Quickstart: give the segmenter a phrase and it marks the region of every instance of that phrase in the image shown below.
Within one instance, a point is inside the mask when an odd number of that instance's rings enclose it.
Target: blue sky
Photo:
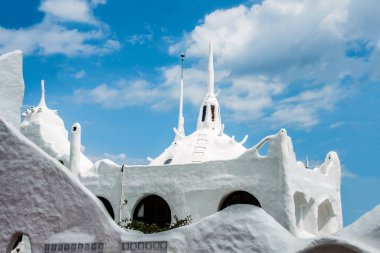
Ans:
[[[328,151],[335,150],[340,157],[344,171],[342,182],[342,203],[345,224],[349,224],[380,202],[380,133],[379,101],[380,89],[380,30],[379,1],[318,0],[210,1],[196,0],[192,1],[50,0],[0,1],[0,53],[22,48],[24,52],[25,107],[38,104],[40,93],[40,79],[46,79],[47,105],[57,110],[68,128],[76,121],[81,122],[86,155],[94,159],[107,158],[130,164],[145,162],[147,156],[156,157],[173,139],[172,127],[177,125],[178,92],[180,53],[186,53],[185,70],[185,130],[190,134],[195,128],[200,103],[206,91],[207,51],[209,42],[213,41],[215,54],[216,90],[222,90],[219,96],[226,133],[240,139],[249,134],[246,147],[251,147],[263,137],[285,127],[292,138],[298,160],[304,160],[307,155],[313,164],[322,163]]]

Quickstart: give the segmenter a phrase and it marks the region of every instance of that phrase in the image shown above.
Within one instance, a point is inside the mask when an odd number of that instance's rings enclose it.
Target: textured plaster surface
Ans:
[[[97,242],[105,243],[102,252],[122,252],[123,243],[133,241],[165,241],[169,244],[167,252],[300,252],[308,253],[325,252],[347,253],[356,252],[379,252],[380,230],[380,207],[378,206],[349,227],[334,234],[307,239],[298,238],[285,229],[287,222],[291,223],[290,217],[279,223],[275,212],[270,215],[264,209],[271,203],[263,197],[272,197],[279,189],[287,192],[281,196],[284,200],[294,196],[292,190],[297,190],[296,186],[289,184],[288,173],[278,174],[286,179],[282,183],[275,177],[279,186],[271,186],[267,192],[255,194],[263,203],[263,209],[248,205],[235,205],[213,214],[191,225],[166,232],[148,235],[120,229],[111,219],[100,202],[68,169],[46,153],[20,133],[12,118],[17,118],[12,113],[20,115],[20,111],[9,110],[7,115],[0,114],[0,252],[9,253],[16,239],[22,234],[27,235],[30,241],[32,252],[44,252],[44,244],[48,243]],[[247,151],[240,160],[248,159],[244,165],[276,163],[279,167],[270,172],[263,172],[263,178],[256,179],[248,174],[246,169],[233,168],[234,163],[225,163],[221,161],[206,163],[209,173],[199,164],[194,167],[189,165],[182,167],[169,166],[159,167],[131,167],[125,171],[125,175],[131,174],[131,178],[138,182],[139,176],[145,178],[141,183],[147,183],[147,188],[138,193],[154,191],[154,183],[150,183],[159,172],[164,177],[170,177],[173,168],[181,168],[176,176],[183,179],[178,182],[166,180],[162,186],[156,182],[158,188],[170,191],[177,202],[188,193],[197,201],[197,191],[201,197],[210,190],[212,194],[204,199],[209,201],[220,184],[227,184],[231,189],[237,186],[233,178],[238,177],[241,184],[258,183],[267,176],[278,176],[272,172],[278,169],[291,170],[305,169],[300,167],[294,168],[290,156],[285,154],[292,154],[291,144],[286,133],[282,132],[272,138],[267,157],[262,157],[255,153],[255,148]],[[326,162],[313,171],[333,179],[339,161],[333,152],[326,157]],[[118,175],[120,167],[108,160],[96,163],[97,174],[101,176],[102,170],[108,170],[108,175]],[[23,82],[19,82],[20,76],[8,80],[15,93],[12,99],[22,101],[22,95],[18,91],[23,90]],[[176,197],[175,192],[182,189],[179,184],[185,184],[186,180],[196,180],[188,184],[193,190]],[[316,201],[336,215],[339,210],[332,203]],[[0,86],[0,101],[12,103],[6,92],[2,92],[3,86]],[[284,211],[291,210],[291,201],[279,201],[278,207],[286,206]],[[7,55],[9,62],[19,61],[20,53]],[[118,176],[107,178],[107,184],[115,187]],[[210,182],[218,182],[208,186],[198,178],[203,176]],[[3,68],[0,72],[0,80],[9,75]],[[296,202],[303,203],[305,199],[297,194]],[[144,186],[135,184],[132,188],[137,191]],[[305,192],[306,200],[316,196]],[[97,185],[98,189],[105,192],[109,189]],[[279,166],[279,159],[288,161]],[[95,183],[94,177],[85,179]],[[334,185],[327,184],[333,190]],[[142,174],[135,173],[140,169]],[[21,67],[16,64],[13,68]]]
[[[22,105],[24,93],[24,85],[22,67],[22,51],[15,51],[7,54],[0,55],[0,89],[1,93],[0,106],[0,115],[3,119],[11,124],[18,129],[20,128],[20,113]]]
[[[70,142],[68,138],[68,132],[65,127],[63,120],[59,116],[57,111],[49,109],[44,102],[36,107],[29,109],[21,125],[21,132],[29,139],[54,158],[63,162],[66,167],[70,168]],[[76,174],[85,175],[89,173],[89,168],[93,166],[92,162],[78,150],[77,158],[75,158],[75,163],[78,168],[76,168]],[[74,140],[79,141],[80,137],[72,133]],[[80,142],[78,144],[80,147]]]
[[[267,138],[269,147],[268,152],[265,156],[259,154],[259,144],[248,150],[242,155],[234,159],[223,161],[213,161],[195,164],[156,166],[125,166],[123,177],[123,197],[129,202],[121,207],[123,219],[132,217],[135,208],[142,199],[149,195],[157,195],[163,198],[169,205],[172,216],[184,217],[191,215],[194,221],[198,221],[218,211],[224,199],[230,194],[236,191],[245,191],[255,196],[260,203],[262,208],[272,216],[275,220],[292,233],[301,237],[308,237],[320,234],[330,234],[342,228],[340,201],[340,162],[334,151],[328,154],[325,161],[319,168],[307,169],[296,160],[290,140],[285,130],[281,130],[277,134]],[[102,161],[95,164],[94,169],[96,177],[86,177],[80,179],[95,195],[107,198],[115,210],[119,210],[121,191],[120,181],[121,175],[121,167],[109,161]],[[305,211],[302,217],[304,221],[303,225],[297,225],[296,216],[296,208],[301,204]],[[332,213],[318,211],[319,205],[326,200],[331,203]],[[318,220],[326,216],[327,225],[324,231],[317,226]],[[307,204],[297,202],[297,192],[303,195]],[[115,220],[119,220],[119,215],[117,211]],[[319,169],[327,167],[324,173]]]

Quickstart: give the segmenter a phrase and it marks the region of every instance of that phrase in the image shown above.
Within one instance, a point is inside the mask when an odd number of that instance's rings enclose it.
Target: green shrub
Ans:
[[[167,224],[161,227],[156,224],[149,224],[142,221],[133,220],[131,219],[126,219],[119,223],[119,226],[126,229],[140,231],[146,234],[161,232],[187,225],[189,225],[192,221],[191,215],[188,216],[183,219],[179,219],[175,214],[174,219],[174,220],[171,224]]]

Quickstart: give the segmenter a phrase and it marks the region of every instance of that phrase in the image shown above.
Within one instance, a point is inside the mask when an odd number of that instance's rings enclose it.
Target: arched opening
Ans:
[[[363,252],[355,246],[350,245],[350,246],[341,245],[329,243],[326,244],[318,245],[310,249],[308,249],[301,252],[306,253],[319,253],[323,252],[336,253],[358,253]]]
[[[164,163],[164,165],[167,165],[171,163],[172,162],[172,158],[167,159]]]
[[[30,253],[31,251],[31,246],[30,242],[29,237],[23,234],[19,234],[21,235],[17,235],[15,242],[14,242],[10,252],[13,253]]]
[[[229,206],[237,204],[245,204],[254,205],[258,207],[261,207],[261,205],[259,201],[251,194],[247,192],[243,191],[237,191],[230,194],[225,198],[220,206],[219,211]]]
[[[101,201],[109,214],[113,220],[115,219],[115,215],[111,204],[107,199],[103,197],[97,196],[100,201],[101,199]]]
[[[171,211],[169,206],[166,201],[162,198],[156,195],[150,195],[141,200],[137,205],[134,211],[133,216],[133,220],[142,221],[148,224],[155,224],[161,227],[171,223]]]

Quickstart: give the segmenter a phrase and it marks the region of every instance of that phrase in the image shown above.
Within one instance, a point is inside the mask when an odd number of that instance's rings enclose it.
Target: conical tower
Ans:
[[[222,127],[221,121],[220,108],[219,104],[214,93],[214,77],[213,54],[213,48],[210,42],[209,49],[208,74],[208,91],[205,98],[202,103],[199,114],[197,126],[197,130],[206,128],[214,130],[220,131]]]
[[[39,108],[47,108],[45,100],[45,84],[44,80],[41,80],[41,97],[40,101],[38,105]]]

